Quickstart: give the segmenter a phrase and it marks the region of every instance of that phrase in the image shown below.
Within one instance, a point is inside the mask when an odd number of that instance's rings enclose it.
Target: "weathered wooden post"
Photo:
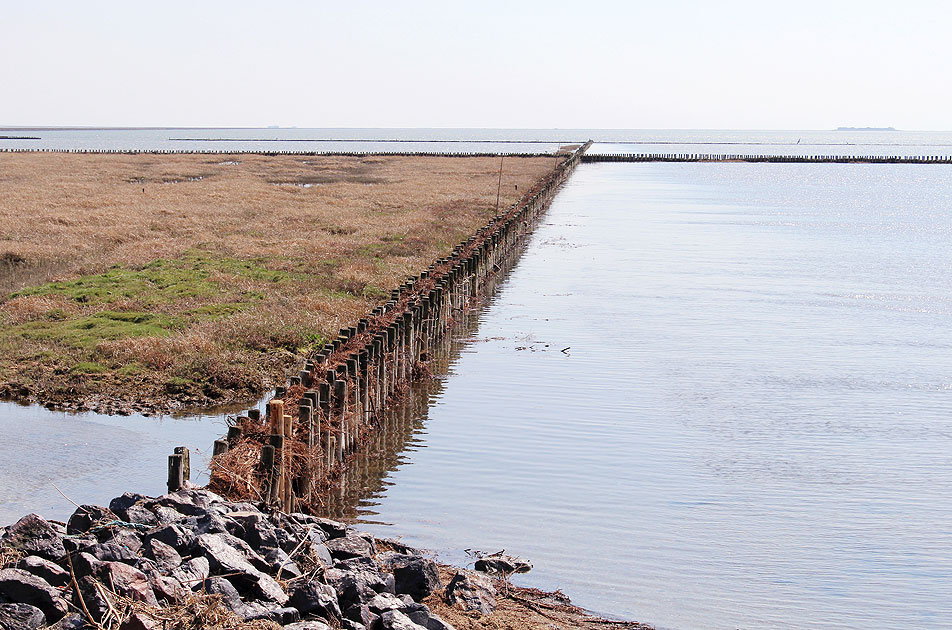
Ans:
[[[220,439],[214,441],[213,448],[213,457],[221,455],[228,451],[228,441]]]
[[[168,459],[168,479],[167,486],[169,492],[174,492],[182,488],[184,484],[183,454],[171,454]]]
[[[190,453],[188,448],[184,446],[179,446],[174,448],[173,453],[175,454],[182,455],[182,473],[183,481],[190,481]]]
[[[269,505],[273,504],[276,498],[274,469],[275,465],[275,446],[268,444],[261,447],[261,466],[264,472],[264,483],[262,491],[262,498],[265,503]]]

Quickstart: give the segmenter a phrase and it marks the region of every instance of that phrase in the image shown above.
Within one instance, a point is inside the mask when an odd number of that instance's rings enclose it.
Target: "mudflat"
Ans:
[[[385,299],[407,276],[418,273],[487,221],[496,209],[499,157],[122,154],[0,153],[0,396],[66,408],[120,413],[170,411],[244,401],[281,382],[306,354]],[[558,157],[504,157],[498,207],[509,206],[559,162]]]

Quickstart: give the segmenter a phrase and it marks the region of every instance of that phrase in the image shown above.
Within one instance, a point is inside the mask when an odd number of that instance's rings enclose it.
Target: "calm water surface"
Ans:
[[[586,608],[673,628],[945,628],[952,625],[952,369],[952,271],[947,247],[952,233],[952,169],[943,166],[686,164],[599,164],[580,167],[552,206],[531,247],[460,347],[449,373],[424,395],[432,404],[405,411],[387,472],[358,464],[353,487],[334,510],[355,513],[374,531],[439,551],[446,560],[467,562],[460,549],[505,550],[532,558],[536,568],[520,582],[549,589],[561,588]]]

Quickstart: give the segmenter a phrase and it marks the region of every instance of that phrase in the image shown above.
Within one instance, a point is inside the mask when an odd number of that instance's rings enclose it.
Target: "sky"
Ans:
[[[948,76],[950,7],[932,1],[687,1],[683,0],[621,1],[364,1],[258,2],[201,0],[149,2],[0,0],[0,126],[415,127],[687,129],[829,129],[841,126],[889,126],[911,130],[952,130],[952,82]]]

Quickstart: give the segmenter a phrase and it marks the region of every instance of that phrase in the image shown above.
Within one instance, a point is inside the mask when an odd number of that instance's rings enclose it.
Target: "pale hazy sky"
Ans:
[[[393,127],[646,128],[828,129],[838,126],[893,126],[904,129],[952,129],[951,8],[941,1],[677,1],[480,1],[294,2],[192,1],[132,2],[0,0],[0,125]]]

